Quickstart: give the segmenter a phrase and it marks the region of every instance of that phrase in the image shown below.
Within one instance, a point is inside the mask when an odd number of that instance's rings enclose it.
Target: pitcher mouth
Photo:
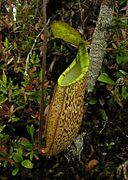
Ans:
[[[66,70],[62,73],[58,79],[58,85],[61,86],[68,86],[73,84],[81,80],[85,75],[88,70],[89,64],[89,60],[88,53],[86,47],[87,46],[83,43],[79,45],[78,51],[76,57]]]

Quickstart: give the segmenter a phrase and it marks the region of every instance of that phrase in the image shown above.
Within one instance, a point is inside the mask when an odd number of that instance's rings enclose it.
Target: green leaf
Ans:
[[[90,99],[89,102],[90,105],[95,105],[97,102],[97,98],[94,97]]]
[[[100,112],[103,120],[106,121],[107,121],[108,117],[105,110],[104,109],[100,109]]]
[[[119,55],[117,53],[116,60],[119,65],[120,64],[127,64],[128,62],[128,53]]]
[[[9,151],[10,156],[13,152],[13,147],[11,146],[9,150]]]
[[[6,126],[7,125],[0,125],[0,134]]]
[[[127,100],[126,99],[128,98],[128,91],[126,87],[124,86],[122,86],[122,95],[123,99]]]
[[[106,83],[111,85],[115,85],[115,83],[107,74],[103,73],[102,73],[98,78],[97,80],[103,83]]]
[[[30,160],[33,160],[34,155],[34,151],[31,151],[30,154]]]
[[[7,82],[7,78],[5,73],[3,69],[2,80],[4,84],[5,86]]]
[[[9,42],[7,36],[5,39],[4,45],[7,49],[9,46]]]
[[[6,101],[7,99],[8,98],[0,94],[0,105],[1,107],[2,103]]]
[[[3,163],[4,168],[6,168],[8,164],[9,163],[5,160]]]
[[[27,125],[27,127],[26,127],[28,132],[32,139],[33,141],[33,138],[35,130],[33,123],[31,126]]]
[[[123,108],[122,99],[122,97],[119,92],[119,87],[115,87],[114,94],[114,99],[118,104],[119,105]]]
[[[23,161],[23,159],[22,154],[21,154],[17,152],[15,153],[13,153],[12,156],[15,162],[19,162]]]
[[[6,86],[3,86],[3,82],[1,81],[2,82],[2,86],[0,87],[0,91],[4,94],[8,94]],[[0,82],[0,84],[1,84],[1,83]]]
[[[13,169],[12,174],[14,177],[19,171],[19,167],[15,167],[17,168]]]
[[[26,147],[27,151],[28,149],[32,149],[33,145],[32,143],[28,142],[21,142],[21,145],[23,145],[25,149]]]
[[[34,60],[36,56],[36,52],[34,50],[32,54],[31,53],[31,58]]]
[[[26,159],[27,160],[22,161],[21,165],[26,168],[31,169],[33,168],[33,164],[30,160]]]
[[[8,122],[16,122],[20,120],[20,118],[15,116],[16,115],[12,115],[9,119]]]
[[[128,73],[123,70],[119,70],[119,71],[121,74],[126,76],[127,74],[128,76]]]
[[[80,33],[68,24],[62,21],[54,21],[51,25],[51,29],[53,33],[53,35],[57,38],[63,39],[64,41],[72,44],[77,46],[81,43],[84,43],[89,44],[81,37]]]

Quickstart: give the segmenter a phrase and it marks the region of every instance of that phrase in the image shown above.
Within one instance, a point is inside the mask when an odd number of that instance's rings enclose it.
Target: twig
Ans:
[[[28,71],[29,58],[32,53],[33,50],[37,41],[41,34],[44,30],[44,28],[43,28],[36,37],[30,50],[27,56],[26,60],[25,71],[25,75],[28,76],[27,69]],[[49,24],[50,20],[49,18],[46,24],[46,26]]]
[[[81,0],[78,0],[79,9],[80,13],[80,16],[82,24],[83,24],[83,15],[82,11]]]
[[[128,8],[127,8],[126,12],[126,16],[128,16]],[[128,7],[128,1],[128,0],[127,0],[126,7]]]
[[[43,129],[43,125],[45,121],[45,117],[44,113],[45,109],[45,103],[44,105],[45,100],[44,95],[44,85],[45,79],[46,63],[46,59],[47,43],[47,26],[46,22],[47,18],[46,13],[46,0],[43,0],[43,18],[44,34],[43,50],[42,68],[42,75],[41,90],[41,95],[40,110],[40,116],[39,131],[38,137],[39,139],[39,150],[41,149],[42,143],[42,137]]]
[[[43,28],[36,37],[30,50],[27,56],[26,60],[25,71],[25,75],[28,76],[27,69],[28,71],[29,58],[32,53],[33,50],[38,39],[41,34],[44,30],[44,28]]]

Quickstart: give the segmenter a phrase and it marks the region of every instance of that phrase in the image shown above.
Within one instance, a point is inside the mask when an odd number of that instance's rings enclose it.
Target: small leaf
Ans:
[[[92,159],[94,160],[90,160],[88,163],[87,168],[90,172],[97,164],[98,166],[99,162],[97,159]]]
[[[34,135],[35,129],[33,123],[30,127],[30,133],[32,140]]]
[[[107,121],[108,117],[105,110],[104,109],[100,109],[100,111],[102,118],[105,122]]]
[[[114,99],[118,104],[119,105],[123,108],[122,99],[122,97],[119,92],[119,87],[115,87],[114,92]]]
[[[3,69],[2,80],[4,84],[5,86],[7,82],[7,78],[5,73]]]
[[[0,134],[6,126],[7,125],[1,125],[0,123]]]
[[[128,97],[128,91],[126,87],[124,86],[122,86],[122,97],[126,100]]]
[[[6,101],[7,99],[8,98],[2,95],[0,95],[0,105],[1,107],[2,103]]]
[[[124,75],[128,75],[128,73],[123,70],[119,70],[120,73]]]
[[[30,143],[28,139],[23,137],[21,137],[18,142],[23,146],[25,146],[23,147],[29,151],[32,149],[33,145],[34,144]]]
[[[32,149],[33,146],[32,143],[28,142],[21,142],[22,145],[27,149]]]
[[[95,105],[97,102],[97,98],[93,97],[89,100],[89,104],[91,105]]]
[[[105,99],[103,97],[99,97],[99,102],[101,106],[104,106],[105,102]]]
[[[117,54],[116,59],[117,63],[120,64],[127,64],[128,62],[128,52],[125,53],[125,52],[122,54]]]
[[[26,168],[31,169],[33,168],[33,164],[30,160],[26,159],[27,160],[22,161],[21,165]]]
[[[81,43],[86,43],[87,45],[87,43],[81,36],[79,32],[68,24],[62,21],[55,21],[51,24],[51,28],[54,36],[57,38],[63,39],[65,41],[77,46]]]
[[[30,159],[32,162],[34,155],[34,151],[31,151],[30,154]]]
[[[115,83],[107,74],[103,73],[98,77],[98,79],[97,80],[101,82],[106,83],[111,85],[115,85]]]
[[[14,177],[19,171],[19,167],[15,167],[17,168],[13,169],[12,174]]]
[[[7,37],[6,36],[4,44],[5,48],[8,48],[9,42]]]
[[[14,108],[13,104],[10,108],[10,113],[13,114],[14,112]]]
[[[13,153],[12,156],[15,162],[19,162],[23,161],[23,159],[22,154],[21,154],[17,152],[18,153]]]
[[[33,123],[31,126],[27,125],[27,127],[26,127],[28,132],[32,139],[33,141],[33,137],[34,135],[35,129],[33,125]]]
[[[11,122],[16,122],[20,120],[20,118],[15,116],[16,115],[12,115],[9,119],[8,121],[10,122],[13,121]]]

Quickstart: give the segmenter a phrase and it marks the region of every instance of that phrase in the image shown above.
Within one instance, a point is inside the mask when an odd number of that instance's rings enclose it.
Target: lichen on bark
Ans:
[[[90,55],[90,66],[88,72],[88,92],[92,92],[96,83],[96,80],[99,74],[101,69],[104,56],[105,55],[108,41],[109,34],[108,36],[108,29],[110,28],[112,21],[113,15],[113,11],[112,4],[110,7],[110,1],[112,0],[103,1],[103,2],[101,6],[99,15],[95,30],[93,36],[93,38],[90,52],[89,57]]]
[[[108,42],[108,36],[109,38],[108,30],[110,29],[113,17],[113,10],[112,1],[110,0],[103,0],[102,5],[101,3],[100,11],[96,26],[95,30],[93,34],[93,38],[90,53],[89,52],[90,60],[90,64],[87,75],[88,77],[88,84],[87,89],[88,93],[91,92],[93,92],[94,86],[95,88],[96,81],[101,69],[102,65],[103,59],[105,55]],[[78,135],[79,138],[75,139],[74,143],[75,144],[70,147],[71,153],[72,153],[74,157],[80,157],[80,155],[83,145],[82,145],[84,141],[83,141],[85,134],[84,132]],[[81,148],[77,148],[78,144],[79,144]]]

